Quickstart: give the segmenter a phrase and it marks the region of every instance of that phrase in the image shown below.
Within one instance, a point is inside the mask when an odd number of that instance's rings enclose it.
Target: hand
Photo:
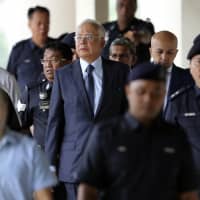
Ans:
[[[130,31],[128,31],[123,35],[124,37],[129,39],[133,42],[134,42],[136,46],[140,43],[149,44],[150,42],[151,37],[150,33],[142,31],[128,30]]]

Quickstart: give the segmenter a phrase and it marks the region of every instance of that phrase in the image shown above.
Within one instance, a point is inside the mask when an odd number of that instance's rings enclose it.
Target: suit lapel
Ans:
[[[106,61],[102,57],[102,63],[103,73],[102,90],[101,96],[99,102],[95,116],[96,117],[100,114],[100,110],[101,111],[103,106],[104,106],[105,103],[106,105],[106,99],[108,95],[110,90],[110,86],[112,81],[112,78],[111,73],[113,72],[110,72],[110,67]]]
[[[80,61],[78,60],[73,64],[72,73],[73,78],[78,90],[81,97],[82,100],[83,98],[83,103],[86,105],[87,109],[91,116],[92,115],[93,117],[93,111],[91,110],[91,106],[90,106],[86,91],[84,82],[82,73],[80,63]]]
[[[168,98],[169,98],[173,91],[172,92],[175,83],[176,83],[174,79],[175,79],[176,75],[176,71],[174,70],[176,70],[174,64],[172,67],[170,81],[168,91]]]

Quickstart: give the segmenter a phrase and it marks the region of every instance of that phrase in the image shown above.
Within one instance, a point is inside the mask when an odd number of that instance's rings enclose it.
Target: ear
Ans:
[[[105,39],[103,37],[101,40],[101,47],[104,48],[105,44]]]
[[[179,50],[177,48],[176,51],[176,56]]]
[[[191,67],[192,69],[191,59],[189,62],[189,66],[188,64],[190,73],[191,75]]]
[[[28,26],[30,30],[31,28],[31,20],[29,19],[28,22]]]

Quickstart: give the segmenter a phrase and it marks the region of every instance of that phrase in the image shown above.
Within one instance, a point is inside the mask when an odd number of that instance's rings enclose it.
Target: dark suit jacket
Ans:
[[[57,155],[59,154],[59,179],[66,182],[74,183],[76,178],[75,175],[79,162],[84,150],[89,136],[94,125],[98,122],[112,117],[124,112],[127,106],[124,91],[125,80],[129,69],[126,65],[116,62],[102,59],[103,71],[103,84],[102,93],[95,117],[89,105],[87,97],[79,59],[78,60],[56,71],[51,98],[49,116],[47,128],[45,150],[50,160],[51,164],[55,164]]]
[[[171,79],[169,84],[168,95],[170,98],[170,95],[177,91],[178,89],[182,88],[182,87],[190,84],[193,83],[193,80],[191,75],[189,69],[185,69],[178,67],[177,66],[173,64],[173,65],[171,73]]]
[[[168,90],[166,102],[167,102],[164,109],[164,116],[166,111],[166,110],[168,106],[168,103],[172,94],[173,94],[181,88],[191,84],[192,82],[193,84],[193,79],[190,73],[189,69],[185,69],[178,67],[177,66],[173,64],[172,68],[170,81]]]

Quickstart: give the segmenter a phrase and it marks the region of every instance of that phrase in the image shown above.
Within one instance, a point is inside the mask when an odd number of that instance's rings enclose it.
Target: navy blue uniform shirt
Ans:
[[[108,58],[109,56],[109,48],[113,40],[114,40],[119,37],[122,37],[127,31],[131,30],[138,31],[142,31],[151,35],[155,34],[154,33],[154,27],[152,23],[141,20],[142,19],[133,18],[131,22],[124,31],[120,31],[117,24],[117,21],[110,22],[103,24],[104,28],[105,28],[106,32],[107,41],[102,54],[105,58]],[[142,61],[147,61],[150,59],[149,46],[150,45],[146,44],[140,43],[136,48],[137,59],[137,63],[144,62]]]
[[[177,125],[178,125],[184,129],[188,135],[192,148],[195,162],[198,169],[200,175],[200,88],[198,88],[194,85],[191,85],[186,87],[182,88],[171,95],[171,100],[170,98],[169,104],[167,108],[165,117],[167,121],[171,122]]]
[[[22,93],[26,85],[32,82],[37,81],[39,76],[43,70],[42,64],[41,64],[40,60],[43,56],[43,49],[38,47],[33,43],[32,39],[27,39],[17,43],[13,48],[10,55],[7,67],[7,70],[14,75],[19,84]],[[53,41],[55,40],[51,38],[48,38],[47,43]]]
[[[128,113],[124,117],[116,119],[98,126],[92,132],[87,148],[83,157],[77,177],[80,177],[79,181],[93,186],[97,188],[101,191],[102,199],[117,200],[139,199],[140,200],[175,200],[180,192],[192,191],[196,188],[196,184],[194,172],[194,168],[190,146],[184,133],[176,127],[165,122],[159,118],[149,128],[145,128],[132,117]]]
[[[28,128],[32,125],[34,125],[34,131],[33,135],[37,142],[41,147],[44,147],[45,134],[47,123],[49,111],[49,106],[50,98],[52,87],[52,83],[49,83],[43,74],[41,74],[41,75],[38,82],[31,85],[26,86],[24,93],[22,94],[21,103],[26,105],[24,111],[20,111],[19,113],[21,118],[23,128]]]

